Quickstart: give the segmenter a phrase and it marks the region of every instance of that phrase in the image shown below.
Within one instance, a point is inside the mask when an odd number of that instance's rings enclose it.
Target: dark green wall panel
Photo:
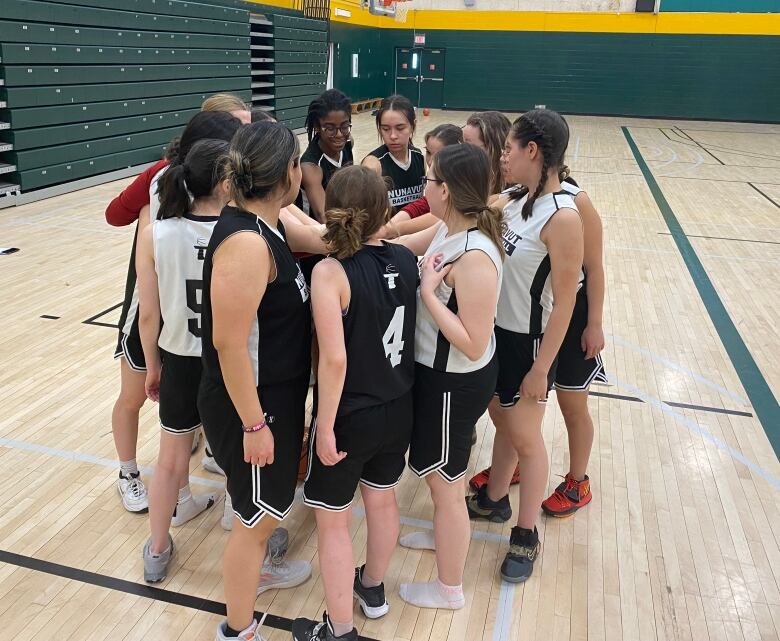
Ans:
[[[780,12],[780,3],[776,0],[662,0],[661,7],[661,12],[690,12],[753,13]]]
[[[560,111],[574,113],[780,122],[780,38],[765,36],[740,36],[466,31],[428,31],[426,47],[446,49],[446,64],[443,107],[453,109],[496,109],[521,112],[539,103]],[[383,30],[332,25],[336,48],[334,75],[336,85],[355,99],[387,95],[393,91],[394,47],[411,45],[413,34],[408,30]],[[359,53],[360,78],[351,78],[351,53]]]

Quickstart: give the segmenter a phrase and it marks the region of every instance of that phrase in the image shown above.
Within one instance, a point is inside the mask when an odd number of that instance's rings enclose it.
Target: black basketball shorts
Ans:
[[[472,434],[477,421],[485,412],[496,388],[498,362],[495,356],[483,369],[465,373],[453,373],[441,372],[417,363],[415,369],[414,398],[414,419],[409,458],[409,466],[420,478],[434,472],[438,472],[442,478],[451,483],[463,477],[467,469],[472,446]]]
[[[254,527],[266,514],[281,521],[289,513],[293,505],[304,430],[306,400],[309,386],[309,373],[284,383],[262,386],[257,390],[268,426],[274,438],[274,463],[261,467],[244,462],[244,455],[242,423],[223,384],[206,378],[202,378],[198,400],[198,407],[208,442],[216,462],[225,472],[228,492],[232,500],[234,513],[246,527]]]
[[[520,399],[520,386],[526,374],[530,371],[537,356],[544,334],[535,335],[513,332],[496,326],[494,330],[496,339],[496,349],[499,365],[498,377],[495,392],[502,407],[513,407]],[[551,367],[548,373],[548,391],[552,389],[556,374],[557,359]]]
[[[337,418],[334,427],[337,451],[347,452],[347,456],[334,466],[325,466],[316,454],[316,417],[313,421],[309,439],[309,464],[304,487],[304,503],[312,507],[333,511],[342,511],[350,507],[359,483],[376,490],[386,490],[394,488],[399,482],[406,465],[405,455],[409,447],[413,417],[413,393],[411,389],[406,394],[387,403],[358,410]]]

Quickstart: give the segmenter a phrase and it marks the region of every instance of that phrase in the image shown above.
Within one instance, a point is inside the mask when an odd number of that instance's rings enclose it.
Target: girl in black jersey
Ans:
[[[501,211],[488,207],[490,170],[487,156],[474,145],[448,146],[437,153],[427,174],[425,193],[433,214],[441,221],[435,227],[398,240],[417,254],[423,254],[415,339],[414,423],[409,458],[409,467],[429,485],[434,505],[434,532],[438,575],[434,582],[402,584],[399,592],[404,600],[418,607],[458,609],[465,604],[462,583],[470,537],[470,526],[464,500],[464,478],[472,445],[471,436],[476,422],[484,413],[495,390],[498,367],[493,327],[503,270],[502,222]],[[412,547],[426,547],[404,538],[401,543]]]
[[[235,516],[224,557],[223,574],[228,619],[218,626],[217,639],[248,639],[255,635],[254,606],[268,538],[279,521],[292,509],[303,430],[310,369],[310,316],[308,288],[287,243],[285,228],[279,221],[280,210],[295,199],[301,180],[298,140],[288,128],[272,122],[247,124],[233,139],[226,159],[225,173],[232,200],[223,211],[213,231],[204,260],[201,322],[203,370],[197,405],[215,459],[225,473]],[[297,251],[312,251],[312,247],[293,245]],[[292,225],[305,231],[305,225]]]
[[[572,196],[561,188],[559,172],[568,143],[568,126],[559,114],[546,110],[533,110],[519,117],[513,124],[505,146],[504,161],[507,178],[528,188],[504,195],[500,201],[507,227],[503,240],[507,255],[497,313],[495,330],[499,368],[496,396],[490,405],[490,415],[498,433],[514,450],[520,462],[520,486],[517,525],[512,528],[509,550],[501,567],[501,577],[508,582],[522,582],[530,577],[540,550],[539,537],[535,526],[548,478],[548,457],[541,431],[547,395],[554,383],[556,359],[572,317],[583,256],[583,238],[582,223]],[[466,499],[470,517],[495,521],[507,521],[511,515],[508,492],[514,466],[498,465],[492,470],[488,484]]]
[[[306,126],[309,143],[301,158],[302,182],[298,206],[319,222],[324,222],[325,205],[325,190],[332,176],[340,168],[353,164],[351,130],[351,104],[348,97],[336,89],[328,89],[310,103],[306,121]],[[308,203],[308,208],[304,206],[303,199],[304,194]]]
[[[371,168],[381,175],[389,179],[389,191],[390,203],[394,213],[400,210],[403,206],[420,198],[423,190],[422,179],[425,173],[425,160],[422,152],[412,144],[412,139],[416,126],[416,117],[413,105],[406,97],[396,94],[384,99],[376,113],[376,125],[383,144],[363,159],[362,164]]]
[[[358,639],[353,624],[353,590],[367,618],[378,618],[389,610],[382,582],[397,542],[400,524],[394,489],[403,473],[412,425],[412,387],[414,375],[414,334],[418,272],[415,256],[405,247],[371,239],[390,214],[385,182],[369,168],[358,166],[343,169],[335,175],[326,192],[326,237],[331,257],[320,262],[313,271],[312,306],[319,350],[316,420],[312,428],[308,474],[304,486],[304,502],[316,509],[318,548],[328,614],[323,623],[307,619],[296,619],[292,628],[295,641],[319,639]],[[355,570],[350,528],[352,499],[360,485],[368,526],[367,564]]]

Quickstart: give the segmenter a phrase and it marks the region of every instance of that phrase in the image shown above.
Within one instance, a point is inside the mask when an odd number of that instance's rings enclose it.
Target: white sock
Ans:
[[[192,498],[191,489],[189,483],[179,490],[177,503],[181,503],[187,500]]]
[[[382,584],[382,581],[377,581],[371,577],[363,570],[360,576],[360,580],[363,587],[369,588],[376,587]]]
[[[120,472],[123,477],[129,478],[131,474],[136,475],[139,471],[137,465],[136,459],[132,459],[127,461],[120,461]]]
[[[462,585],[454,586],[448,586],[437,580],[429,583],[411,583],[401,584],[399,592],[402,599],[407,602],[418,607],[442,609],[461,609],[465,604],[465,600]]]
[[[171,521],[172,527],[178,527],[191,520],[207,509],[214,505],[216,498],[216,494],[211,493],[191,495],[187,499],[183,500],[180,499],[176,506],[174,515]]]
[[[435,540],[433,531],[429,530],[421,531],[412,532],[402,536],[399,541],[401,546],[406,548],[424,550],[435,550]]]

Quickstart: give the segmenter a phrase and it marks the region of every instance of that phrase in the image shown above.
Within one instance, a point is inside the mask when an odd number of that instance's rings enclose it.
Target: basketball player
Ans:
[[[404,600],[418,607],[457,609],[464,606],[463,575],[470,538],[470,525],[464,501],[464,480],[472,445],[471,437],[476,421],[483,415],[496,388],[498,366],[493,328],[502,276],[503,249],[501,212],[486,205],[490,194],[490,168],[487,156],[473,145],[448,146],[437,153],[427,173],[425,193],[433,214],[442,221],[436,227],[399,240],[417,254],[424,254],[421,281],[418,293],[418,312],[415,337],[414,423],[409,458],[409,467],[428,483],[434,504],[434,533],[438,575],[435,582],[402,584],[399,593]],[[414,533],[401,542],[408,547],[423,547],[415,540],[425,535]]]
[[[292,630],[295,641],[358,639],[352,615],[353,590],[366,617],[379,618],[389,610],[382,582],[398,539],[400,520],[394,489],[404,471],[412,424],[412,388],[414,376],[414,333],[418,273],[415,255],[400,245],[370,239],[390,214],[385,182],[369,168],[355,165],[336,172],[326,191],[327,241],[331,257],[320,262],[313,271],[312,303],[319,353],[316,419],[310,437],[309,469],[304,487],[304,503],[315,508],[320,562],[328,614],[322,622],[296,618]],[[368,527],[366,564],[355,570],[350,529],[352,499],[360,485]]]
[[[463,134],[464,142],[473,144],[484,149],[490,159],[491,169],[491,194],[499,194],[506,186],[502,173],[501,160],[504,146],[511,124],[506,115],[497,111],[486,111],[472,114],[467,120],[466,124],[463,128]]]
[[[119,323],[119,338],[114,357],[121,359],[121,389],[112,414],[112,428],[120,464],[120,471],[117,488],[125,508],[132,512],[146,512],[148,508],[147,491],[140,477],[136,461],[139,411],[147,397],[144,386],[146,367],[138,329],[138,297],[136,283],[135,253],[138,235],[149,222],[149,214],[141,216],[140,212],[149,210],[151,200],[158,209],[158,197],[150,198],[149,191],[168,165],[159,163],[155,167],[159,167],[153,175],[146,174],[142,180],[149,179],[149,188],[146,192],[146,203],[135,202],[141,198],[133,184],[133,202],[129,202],[124,193],[117,197],[107,210],[106,215],[109,222],[119,222],[114,216],[126,221],[129,207],[140,204],[137,223],[126,281],[125,297]],[[179,141],[176,154],[169,162],[174,165],[180,164],[194,143],[205,138],[229,140],[242,124],[237,119],[224,112],[202,112],[194,116],[185,128]]]
[[[583,254],[582,223],[572,196],[561,188],[559,173],[568,142],[568,126],[557,112],[542,109],[526,112],[514,122],[506,142],[504,158],[506,176],[513,182],[527,186],[527,190],[513,191],[501,199],[507,228],[504,234],[506,258],[495,328],[499,369],[496,397],[490,403],[490,415],[497,432],[501,432],[516,451],[520,464],[520,490],[517,526],[512,528],[509,550],[501,567],[501,577],[508,582],[522,582],[530,577],[541,547],[535,524],[547,481],[548,461],[541,430],[547,395],[555,378],[555,361],[570,322],[576,299]],[[507,492],[513,469],[509,466],[508,473],[501,475],[494,469],[486,486],[466,499],[470,517],[498,521],[507,520],[511,514]]]
[[[228,93],[217,93],[204,100],[201,107],[201,111],[213,111],[229,113],[241,121],[242,124],[248,124],[254,120],[249,106],[240,98],[234,94]]]
[[[425,162],[422,152],[412,144],[412,139],[416,126],[416,117],[413,105],[405,96],[393,95],[384,99],[376,113],[376,126],[383,144],[363,159],[362,163],[390,180],[389,197],[394,214],[406,205],[420,198],[422,194],[422,179],[425,173]]]
[[[325,222],[325,191],[331,178],[338,169],[353,164],[351,129],[351,104],[349,98],[337,89],[328,89],[310,103],[306,119],[306,126],[309,143],[301,158],[302,178],[302,186],[297,206],[319,222]]]
[[[417,200],[404,206],[399,212],[394,215],[385,227],[380,232],[382,238],[396,238],[402,235],[407,235],[415,233],[438,223],[438,219],[430,213],[430,207],[424,195]],[[463,133],[460,127],[450,124],[441,124],[425,134],[425,156],[426,166],[430,168],[434,155],[445,146],[463,144]]]
[[[604,336],[602,323],[605,282],[603,262],[603,231],[600,217],[588,196],[568,174],[568,167],[563,167],[560,176],[562,189],[573,196],[583,222],[584,238],[584,262],[573,315],[558,357],[555,384],[558,401],[568,434],[570,462],[569,470],[552,495],[541,504],[545,514],[556,517],[568,517],[592,500],[590,480],[586,473],[593,440],[594,429],[587,402],[589,386],[594,381],[607,382],[606,372],[600,354],[604,347]],[[515,484],[520,481],[515,452],[498,432],[493,446],[493,464],[515,469],[511,482]],[[488,482],[491,468],[487,468],[476,475],[468,482],[475,491]]]
[[[173,552],[173,542],[168,529],[185,505],[191,508],[190,519],[214,504],[214,494],[193,498],[188,484],[180,489],[180,480],[188,477],[193,435],[202,426],[197,409],[197,394],[201,373],[200,309],[199,290],[202,286],[202,264],[209,238],[227,197],[218,180],[217,163],[229,146],[225,141],[205,139],[193,144],[183,162],[170,167],[159,180],[160,220],[145,227],[140,236],[137,251],[139,298],[139,328],[147,369],[145,386],[148,397],[159,402],[161,434],[157,465],[150,490],[150,514],[151,536],[143,548],[144,578],[147,582],[163,581]]]
[[[202,333],[203,371],[197,406],[216,461],[225,472],[235,518],[224,556],[223,575],[228,618],[217,627],[217,639],[254,639],[257,625],[252,616],[267,542],[276,525],[292,509],[304,424],[305,405],[310,375],[311,324],[308,289],[286,238],[286,227],[279,222],[280,209],[292,203],[299,190],[301,176],[297,138],[288,128],[272,122],[260,122],[245,126],[233,137],[226,161],[225,174],[232,198],[215,225],[206,253],[203,272]],[[319,248],[304,244],[292,247],[297,251],[325,251],[321,238]],[[290,225],[303,231],[307,226]]]

